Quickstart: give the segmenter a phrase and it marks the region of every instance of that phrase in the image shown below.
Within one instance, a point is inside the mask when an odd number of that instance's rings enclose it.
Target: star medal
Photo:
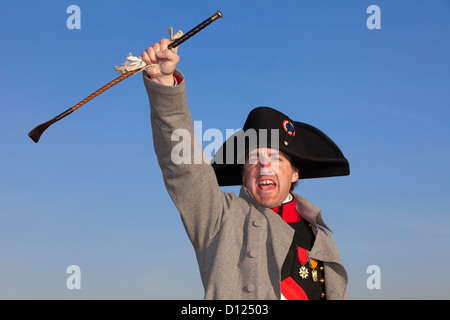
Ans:
[[[309,265],[310,265],[312,269],[311,273],[313,281],[316,282],[318,281],[318,273],[316,269],[317,265],[317,260],[310,258],[309,255],[310,252],[308,252],[308,259]]]
[[[307,250],[304,249],[298,246],[297,247],[298,259],[301,265],[302,265],[299,269],[299,275],[302,279],[306,279],[308,277],[309,273],[308,269],[305,266],[306,263],[308,263],[308,255]]]
[[[299,267],[299,274],[302,279],[306,279],[308,276],[309,272],[307,268],[303,265],[300,269]]]

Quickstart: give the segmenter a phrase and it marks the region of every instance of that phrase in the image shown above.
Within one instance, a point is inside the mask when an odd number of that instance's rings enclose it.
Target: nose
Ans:
[[[266,166],[264,167],[271,166],[272,164],[272,160],[271,155],[266,153],[267,152],[260,152],[259,157],[259,164],[262,166]]]
[[[260,170],[260,174],[263,175],[274,175],[277,173],[278,165],[277,161],[272,161],[270,156],[262,156],[261,155],[260,160],[258,163]]]
[[[269,157],[265,158],[261,158],[259,162],[259,166],[262,167],[268,167],[272,166],[272,162],[271,162]]]
[[[260,168],[260,175],[263,176],[275,175],[276,173],[276,171],[271,167],[266,167],[264,166]]]

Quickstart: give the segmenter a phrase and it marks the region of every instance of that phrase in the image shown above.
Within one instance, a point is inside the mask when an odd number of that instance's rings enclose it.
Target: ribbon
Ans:
[[[298,259],[301,264],[304,265],[307,263],[308,263],[309,257],[308,251],[305,249],[298,246],[297,247]]]
[[[308,262],[312,269],[315,269],[317,266],[317,260],[314,259],[309,256],[310,255],[310,251],[307,251],[308,257]]]

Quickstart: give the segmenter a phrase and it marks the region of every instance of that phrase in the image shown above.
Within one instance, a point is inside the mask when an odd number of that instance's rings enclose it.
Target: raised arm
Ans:
[[[144,82],[148,93],[151,110],[151,122],[153,135],[154,147],[163,176],[165,185],[172,199],[179,211],[190,240],[196,248],[200,248],[208,243],[211,238],[218,232],[225,212],[230,205],[230,196],[224,192],[220,190],[213,170],[209,163],[194,164],[194,154],[204,154],[195,135],[192,118],[187,105],[184,76],[175,68],[179,60],[178,55],[166,48],[170,40],[164,39],[143,51],[142,57],[146,63],[161,63],[159,68],[149,69],[144,76]],[[184,155],[182,164],[174,157],[179,156],[179,151],[176,147],[183,140],[191,149],[182,151],[190,153],[189,158]],[[174,74],[179,81],[177,84]]]

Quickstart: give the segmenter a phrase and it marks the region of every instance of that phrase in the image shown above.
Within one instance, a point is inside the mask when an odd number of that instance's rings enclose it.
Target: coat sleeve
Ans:
[[[209,162],[202,161],[204,156],[203,151],[195,135],[192,118],[187,105],[185,82],[183,75],[177,70],[176,74],[183,80],[179,85],[171,87],[162,85],[150,80],[144,72],[144,83],[149,97],[151,122],[154,147],[167,191],[179,211],[189,238],[196,249],[203,248],[218,231],[222,222],[224,213],[230,206],[231,196],[220,189],[213,169]]]

